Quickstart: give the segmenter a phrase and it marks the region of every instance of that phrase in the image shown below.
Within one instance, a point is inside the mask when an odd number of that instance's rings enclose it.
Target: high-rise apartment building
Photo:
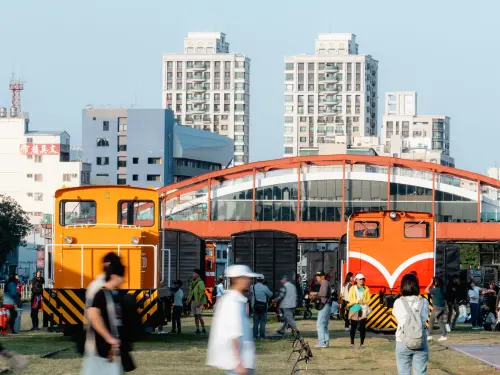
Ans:
[[[436,163],[450,166],[454,166],[454,160],[450,155],[450,118],[444,115],[419,115],[417,112],[417,96],[416,92],[387,92],[385,96],[384,104],[385,110],[381,127],[381,143],[385,148],[390,156],[408,158]]]
[[[179,123],[183,125],[217,133],[234,139],[234,165],[240,165],[249,162],[249,134],[250,76],[250,59],[242,54],[234,53],[229,53],[229,44],[224,33],[216,32],[195,32],[188,34],[184,41],[184,53],[168,53],[163,55],[163,89],[162,102],[163,108],[172,109]]]
[[[355,34],[319,34],[314,55],[298,55],[285,58],[285,81],[284,156],[328,154],[334,152],[334,144],[352,144],[355,137],[377,136],[377,78],[378,62],[369,55],[359,54]]]

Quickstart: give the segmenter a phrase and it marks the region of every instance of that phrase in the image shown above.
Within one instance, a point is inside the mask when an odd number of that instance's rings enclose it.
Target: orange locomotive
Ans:
[[[377,211],[375,212],[360,212],[352,214],[348,221],[347,244],[339,247],[342,264],[342,279],[349,272],[364,274],[372,295],[370,305],[372,312],[367,319],[367,328],[376,329],[397,329],[397,323],[391,312],[393,302],[400,294],[401,279],[406,273],[415,272],[420,280],[421,292],[424,293],[425,286],[435,273],[436,246],[434,217],[430,214],[404,211]]]
[[[156,190],[121,186],[89,186],[83,187],[59,189],[55,194],[55,214],[53,220],[53,243],[46,246],[45,266],[46,286],[43,295],[44,323],[51,322],[64,327],[79,326],[87,322],[84,316],[85,298],[85,291],[90,282],[102,273],[102,259],[106,253],[113,251],[119,254],[126,267],[125,281],[121,288],[125,292],[136,296],[137,308],[143,324],[151,323],[157,309],[157,288],[161,279],[162,271],[159,266],[161,258],[158,251],[160,218],[159,209],[159,197]]]

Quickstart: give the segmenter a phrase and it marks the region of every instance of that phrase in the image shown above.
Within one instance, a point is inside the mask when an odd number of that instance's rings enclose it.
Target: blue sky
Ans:
[[[221,31],[226,33],[232,52],[244,53],[252,59],[251,84],[250,156],[252,161],[281,157],[283,146],[283,56],[313,52],[316,35],[320,32],[354,32],[357,36],[361,53],[369,53],[379,61],[379,129],[384,91],[417,91],[419,96],[418,110],[423,114],[445,114],[451,117],[451,150],[459,168],[485,173],[487,167],[500,163],[499,145],[500,133],[500,74],[499,70],[500,50],[500,2],[495,0],[479,1],[424,1],[412,2],[388,0],[372,1],[309,1],[255,0],[248,2],[227,1],[105,0],[47,0],[0,0],[0,105],[10,105],[8,85],[14,66],[26,82],[25,90],[22,94],[23,110],[30,112],[32,127],[36,129],[64,129],[71,133],[73,145],[81,143],[81,109],[87,104],[99,105],[128,106],[135,101],[139,108],[161,108],[161,58],[163,52],[182,52],[184,39],[189,31]]]

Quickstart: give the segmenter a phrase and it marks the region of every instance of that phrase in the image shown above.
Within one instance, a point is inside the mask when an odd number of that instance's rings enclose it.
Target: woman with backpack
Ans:
[[[347,306],[349,301],[349,292],[352,286],[352,282],[353,274],[352,272],[348,272],[345,277],[344,284],[342,285],[341,294],[342,300],[340,312],[342,318],[345,322],[345,331],[348,332],[349,330],[349,322]]]
[[[396,334],[396,358],[398,373],[400,375],[409,375],[413,372],[414,375],[427,375],[428,351],[425,324],[429,315],[429,305],[428,300],[419,296],[420,292],[419,283],[417,278],[412,272],[403,276],[401,286],[401,292],[402,296],[394,302],[392,313],[398,323]]]
[[[371,312],[369,305],[371,294],[368,287],[365,284],[365,276],[359,272],[355,277],[355,284],[350,289],[348,297],[349,301],[347,305],[350,324],[350,328],[351,348],[354,348],[354,342],[356,331],[359,326],[360,338],[360,349],[364,348],[364,342],[366,334],[366,318]]]

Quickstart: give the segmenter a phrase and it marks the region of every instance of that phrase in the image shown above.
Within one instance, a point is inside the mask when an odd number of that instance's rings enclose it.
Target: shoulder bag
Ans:
[[[265,302],[259,301],[256,299],[255,286],[254,284],[253,288],[253,292],[254,304],[253,309],[255,314],[260,315],[266,313],[267,309],[267,303]]]
[[[362,306],[361,304],[362,310],[362,314],[361,319],[363,319],[367,317],[371,312],[371,309],[368,304],[363,304]],[[355,289],[358,300],[360,300],[364,301],[364,296],[360,294],[358,289],[357,286],[353,286],[357,289]],[[363,291],[363,293],[364,295],[365,288]]]
[[[91,344],[86,347],[86,352],[84,357],[81,375],[96,375],[100,374],[113,375],[121,375],[124,373],[122,367],[120,354],[111,352],[109,358],[104,358],[98,355],[95,340],[95,334],[92,328],[87,331],[87,344]],[[104,294],[106,298],[106,306],[110,323],[110,328],[112,336],[118,338],[119,336],[118,331],[118,327],[114,302],[108,291],[104,289]]]

